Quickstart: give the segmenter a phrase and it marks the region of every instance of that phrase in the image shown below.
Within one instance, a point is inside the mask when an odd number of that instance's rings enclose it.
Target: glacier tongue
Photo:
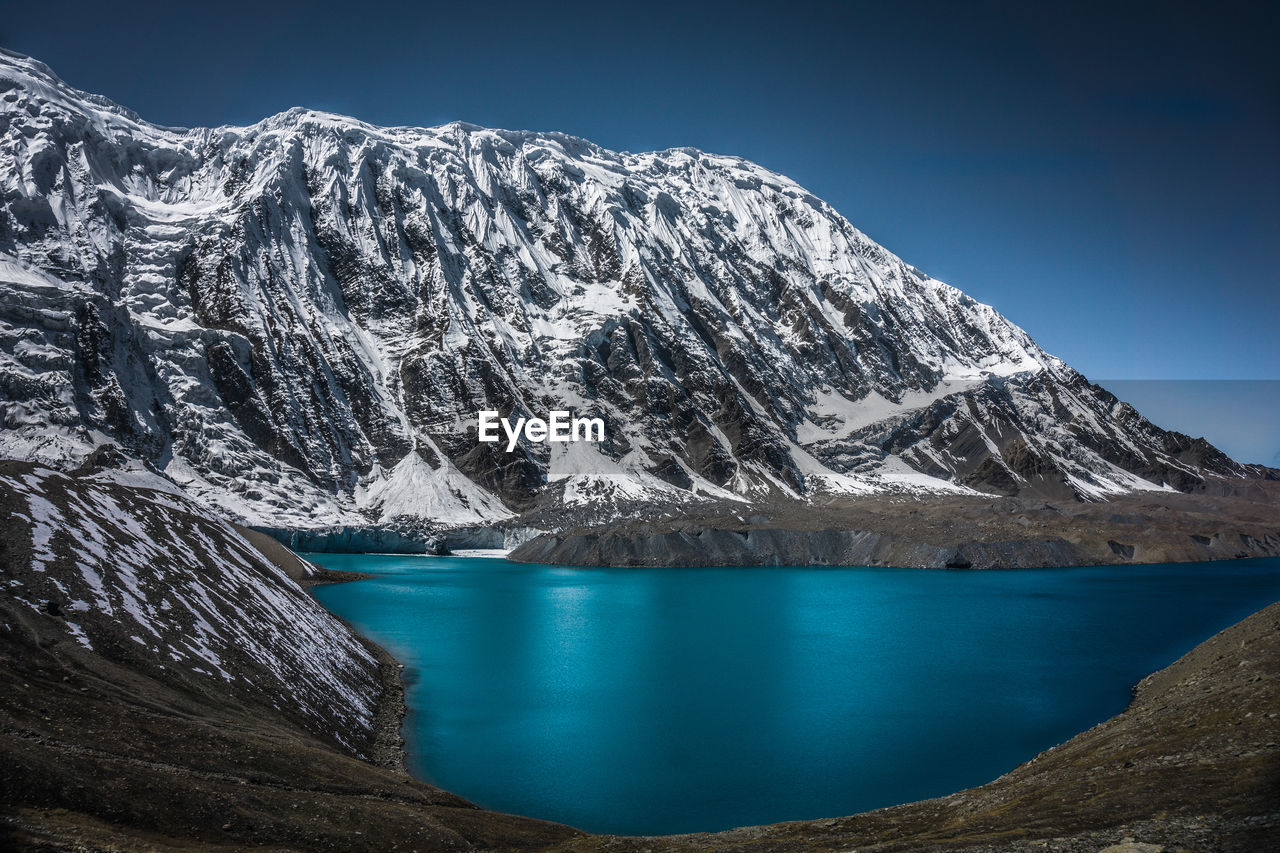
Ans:
[[[343,117],[296,108],[247,127],[160,128],[101,98],[71,89],[35,60],[4,52],[0,57],[0,396],[3,455],[74,465],[108,442],[231,517],[268,526],[313,527],[412,518],[459,526],[495,521],[552,502],[624,512],[628,504],[682,505],[834,492],[966,491],[1098,496],[1137,489],[1192,488],[1207,474],[1241,474],[1242,468],[1209,446],[1160,429],[1044,351],[999,313],[902,262],[796,183],[744,160],[687,149],[621,154],[563,134],[492,130],[457,123],[435,128],[381,128]],[[527,441],[512,454],[476,441],[475,413],[490,409],[526,417],[561,408],[607,421],[608,442],[569,459]]]

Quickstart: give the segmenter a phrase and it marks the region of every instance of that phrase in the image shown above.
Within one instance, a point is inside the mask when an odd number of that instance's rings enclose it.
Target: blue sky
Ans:
[[[379,124],[433,125],[459,119],[487,126],[564,131],[615,149],[642,150],[686,145],[746,157],[797,179],[906,261],[996,306],[1050,350],[1095,379],[1280,379],[1280,62],[1271,42],[1280,28],[1280,4],[776,3],[383,3],[68,3],[11,5],[0,22],[0,44],[47,61],[70,84],[105,95],[162,124],[248,123],[295,105],[337,111]]]
[[[1105,384],[1110,391],[1129,403],[1155,424],[1206,439],[1237,461],[1280,467],[1280,380],[1109,380]]]

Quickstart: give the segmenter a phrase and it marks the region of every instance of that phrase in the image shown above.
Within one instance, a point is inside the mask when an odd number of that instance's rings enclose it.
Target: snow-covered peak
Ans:
[[[689,149],[620,154],[564,134],[486,129],[458,122],[435,128],[387,128],[299,107],[246,127],[177,130],[148,124],[124,109],[66,86],[33,59],[0,55],[0,251],[9,257],[0,345],[7,452],[115,442],[208,501],[250,521],[292,526],[415,514],[439,520],[492,516],[597,493],[670,501],[803,496],[841,484],[845,490],[926,489],[1117,491],[1199,476],[1160,432],[1053,358],[999,313],[907,265],[798,184],[746,160]],[[607,421],[609,441],[597,449],[598,469],[556,480],[550,448],[525,442],[511,455],[475,441],[475,413],[488,408],[519,416],[564,409]]]

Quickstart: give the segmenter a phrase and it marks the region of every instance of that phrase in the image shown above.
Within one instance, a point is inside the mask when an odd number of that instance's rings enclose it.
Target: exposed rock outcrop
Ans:
[[[821,506],[779,503],[767,514],[742,515],[670,516],[655,521],[635,520],[549,532],[514,549],[511,560],[583,566],[861,565],[962,569],[1013,568],[1204,561],[1280,555],[1280,483],[1256,482],[1243,494],[1150,494],[1116,497],[1103,503],[1069,501],[1061,503],[966,497],[863,498],[829,502]]]
[[[457,123],[433,129],[380,128],[339,116],[295,108],[247,127],[161,128],[104,99],[71,89],[36,60],[0,52],[0,456],[73,467],[104,443],[162,473],[214,510],[250,525],[311,532],[345,548],[337,527],[380,548],[425,548],[439,530],[490,524],[532,512],[544,529],[629,518],[654,505],[694,512],[836,495],[985,493],[1066,499],[1203,488],[1207,477],[1257,477],[1203,441],[1163,430],[1044,351],[1002,315],[896,258],[795,182],[746,161],[689,149],[635,154],[613,152],[563,134],[490,130]],[[607,443],[567,448],[522,440],[511,454],[477,441],[477,412],[542,417],[555,408],[605,420]],[[406,521],[416,526],[412,546],[392,536]]]

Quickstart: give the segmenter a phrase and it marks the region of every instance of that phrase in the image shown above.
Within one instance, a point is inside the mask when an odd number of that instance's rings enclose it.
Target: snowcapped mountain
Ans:
[[[1043,350],[999,313],[902,262],[793,181],[741,159],[686,149],[617,154],[568,135],[491,130],[457,123],[433,129],[376,127],[348,118],[296,108],[247,127],[180,129],[153,126],[122,107],[66,86],[38,61],[4,52],[0,58],[0,455],[57,464],[76,463],[106,442],[147,463],[207,505],[249,523],[298,527],[418,518],[446,525],[480,524],[554,506],[578,518],[645,504],[745,503],[837,493],[949,491],[1094,497],[1136,490],[1192,489],[1208,474],[1240,475],[1244,469],[1202,441],[1161,430]],[[540,417],[557,408],[606,420],[608,441],[600,445],[521,444],[514,453],[476,440],[478,411]]]

